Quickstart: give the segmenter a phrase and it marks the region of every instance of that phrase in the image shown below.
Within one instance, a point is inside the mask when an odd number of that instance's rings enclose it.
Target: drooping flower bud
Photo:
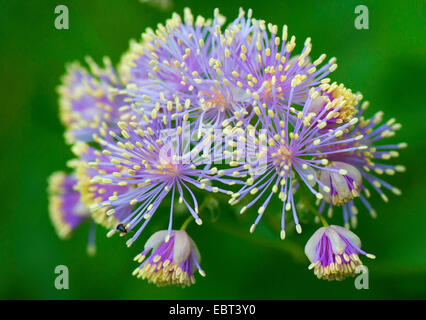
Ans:
[[[322,84],[319,91],[315,93],[315,97],[310,104],[308,111],[320,116],[320,118],[326,121],[327,125],[324,130],[346,123],[353,119],[358,111],[357,106],[362,98],[362,94],[354,94],[351,90],[346,88],[343,84],[337,85],[337,83],[330,84]]]
[[[359,170],[355,167],[343,162],[334,161],[330,163],[328,169],[322,170],[319,178],[322,183],[329,188],[329,192],[321,191],[324,197],[325,201],[334,205],[342,205],[360,195],[360,191],[362,184],[362,176]]]
[[[142,262],[140,266],[134,270],[133,274],[139,278],[146,279],[150,282],[154,283],[158,286],[171,285],[178,285],[184,287],[195,283],[194,271],[198,270],[201,275],[206,276],[200,265],[201,257],[198,249],[195,243],[184,230],[173,230],[169,236],[167,229],[155,233],[150,237],[146,243],[143,251],[135,257],[135,261]],[[144,261],[145,257],[152,251],[151,255]]]
[[[308,241],[305,247],[305,253],[311,263],[308,269],[314,269],[314,273],[319,279],[336,280],[342,280],[347,277],[352,276],[360,272],[362,263],[358,255],[361,254],[373,259],[376,257],[361,250],[361,242],[357,235],[343,227],[332,225],[331,226],[323,227],[317,230]]]

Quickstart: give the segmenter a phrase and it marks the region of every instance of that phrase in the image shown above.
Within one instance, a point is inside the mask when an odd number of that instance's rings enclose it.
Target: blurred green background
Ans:
[[[169,10],[163,10],[134,0],[62,1],[27,1],[0,1],[0,138],[1,142],[0,161],[1,200],[0,231],[0,298],[7,299],[314,299],[386,299],[426,298],[426,262],[425,143],[425,12],[424,1],[256,1],[175,1]],[[198,244],[203,256],[202,265],[207,274],[205,280],[197,275],[197,284],[189,288],[159,288],[132,277],[131,272],[137,265],[132,260],[142,246],[144,237],[129,250],[121,237],[106,239],[105,230],[97,229],[98,254],[92,258],[85,255],[88,225],[81,226],[70,240],[64,241],[58,239],[48,218],[46,190],[46,179],[52,171],[64,169],[71,154],[63,139],[63,129],[58,120],[58,99],[55,90],[67,61],[81,60],[88,54],[99,62],[104,55],[110,56],[115,64],[127,48],[129,39],[138,38],[143,30],[165,20],[174,10],[181,14],[185,6],[191,7],[194,13],[210,17],[216,6],[230,21],[237,16],[239,7],[252,8],[256,17],[278,25],[288,24],[291,35],[296,35],[299,51],[306,36],[312,38],[314,58],[324,52],[338,58],[339,68],[332,75],[332,79],[362,93],[371,103],[369,114],[382,109],[387,118],[396,117],[403,127],[392,141],[408,142],[409,146],[395,162],[407,166],[407,173],[385,178],[404,192],[400,197],[390,195],[390,203],[384,204],[378,196],[372,200],[379,217],[375,221],[364,211],[360,212],[357,233],[363,241],[363,248],[377,256],[375,261],[366,261],[370,271],[370,290],[356,290],[353,281],[331,282],[317,280],[307,268],[309,262],[302,254],[302,247],[317,226],[305,224],[302,235],[290,235],[286,241],[279,240],[278,233],[272,233],[261,227],[253,236],[247,232],[256,212],[250,210],[239,222],[228,208],[223,209],[216,224],[206,223],[202,227],[190,226],[189,231]],[[58,291],[54,287],[55,265],[66,264],[70,271],[70,289]],[[363,3],[369,7],[370,30],[354,29],[355,6]],[[69,8],[70,30],[54,29],[55,5],[64,4]],[[146,235],[164,226],[165,221],[154,221]],[[342,223],[341,216],[337,214],[331,222]]]

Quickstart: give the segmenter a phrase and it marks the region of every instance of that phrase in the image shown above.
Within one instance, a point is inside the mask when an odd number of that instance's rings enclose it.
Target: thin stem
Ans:
[[[180,230],[186,230],[187,227],[192,220],[194,220],[192,216],[190,216],[192,215],[188,216],[186,220],[184,222],[180,228]]]
[[[322,214],[318,213],[318,211],[311,205],[309,201],[306,201],[306,198],[305,198],[303,193],[302,192],[303,203],[306,207],[318,217],[323,225],[323,226],[327,227],[329,225],[326,220],[324,216]]]
[[[324,216],[320,214],[316,211],[314,211],[314,213],[318,218],[319,216],[320,221],[322,222],[323,226],[327,227],[328,225],[328,224]]]
[[[94,256],[96,252],[96,222],[95,224],[94,220],[91,220],[89,232],[87,250],[87,254],[90,256]]]
[[[301,247],[299,243],[290,239],[286,239],[284,244],[280,242],[268,239],[264,237],[260,236],[253,237],[252,235],[247,232],[242,232],[239,228],[234,228],[226,224],[215,222],[217,223],[212,224],[212,227],[247,241],[253,242],[254,245],[262,246],[277,250],[284,252],[289,255],[293,258],[295,262],[300,263],[305,263],[306,258],[303,253],[303,247]]]
[[[187,218],[184,222],[180,228],[180,230],[186,230],[186,229],[190,222],[194,220],[192,216],[193,215],[191,215],[187,217]],[[201,205],[199,207],[198,212],[201,212],[207,204],[208,202],[208,197],[205,197]]]

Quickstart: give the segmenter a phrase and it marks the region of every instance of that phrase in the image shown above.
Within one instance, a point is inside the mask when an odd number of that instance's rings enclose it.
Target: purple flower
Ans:
[[[366,118],[362,115],[369,105],[366,101],[359,110],[360,121],[355,125],[348,128],[349,130],[340,138],[342,143],[335,145],[323,146],[324,157],[332,163],[338,162],[354,168],[353,173],[359,179],[357,170],[362,177],[362,186],[357,185],[360,190],[355,190],[361,201],[374,218],[376,213],[368,200],[371,194],[368,187],[372,187],[381,197],[387,203],[388,198],[383,189],[388,190],[397,195],[401,195],[401,191],[377,176],[385,174],[389,175],[393,175],[397,172],[401,172],[405,171],[405,167],[401,165],[394,165],[382,163],[382,161],[391,159],[399,156],[397,149],[405,148],[407,143],[385,144],[381,140],[394,136],[396,130],[400,130],[401,124],[395,123],[395,119],[391,119],[382,125],[383,112],[379,112],[370,118]],[[345,224],[348,228],[350,219],[354,227],[357,225],[357,216],[358,210],[353,202],[348,196],[347,203],[341,202]],[[328,212],[331,217],[334,206],[338,203],[329,202],[329,207]],[[320,214],[324,211],[326,202],[322,202],[319,208]],[[365,146],[357,151],[356,147]],[[341,147],[348,151],[342,152]],[[359,139],[352,139],[355,137],[359,137]]]
[[[354,275],[360,272],[360,267],[362,264],[358,254],[364,255],[374,260],[375,256],[367,253],[361,249],[361,241],[354,233],[340,226],[332,225],[331,226],[323,227],[317,230],[311,237],[306,244],[305,249],[306,254],[311,263],[308,269],[314,269],[314,273],[319,279],[336,280],[341,280]]]
[[[104,58],[105,68],[102,69],[98,66],[89,58],[86,60],[91,68],[91,73],[84,68],[78,63],[71,64],[67,67],[67,71],[62,80],[62,84],[58,87],[60,110],[60,118],[66,129],[65,136],[67,142],[72,143],[79,141],[92,141],[92,134],[97,131],[97,127],[100,122],[115,123],[119,118],[119,108],[124,104],[124,97],[117,94],[118,90],[122,85],[108,58]]]
[[[343,84],[337,85],[337,83],[327,84],[329,83],[324,83],[315,89],[317,92],[317,96],[313,100],[309,108],[309,112],[316,114],[318,114],[325,110],[321,119],[327,122],[327,125],[321,130],[324,132],[331,128],[349,122],[358,112],[359,102],[361,101],[362,97],[361,93],[353,94],[351,89],[345,88]]]
[[[239,17],[223,30],[224,18],[215,10],[213,20],[206,20],[199,16],[195,20],[189,9],[185,9],[184,19],[175,13],[165,26],[160,25],[156,31],[149,29],[143,34],[140,42],[132,41],[129,51],[123,57],[119,69],[130,84],[121,92],[126,95],[130,103],[128,111],[136,116],[144,112],[150,113],[154,104],[169,101],[175,106],[176,100],[185,105],[184,110],[179,112],[187,113],[195,128],[208,127],[216,127],[224,122],[239,125],[247,124],[255,116],[253,106],[274,105],[278,113],[289,108],[291,99],[293,104],[303,105],[311,88],[321,84],[328,85],[330,79],[324,78],[337,67],[334,57],[324,66],[317,68],[325,58],[323,54],[315,62],[310,61],[311,42],[308,38],[300,55],[292,55],[295,45],[295,37],[288,38],[286,25],[281,36],[277,35],[278,26],[268,25],[268,34],[264,21],[252,19],[250,9],[247,18],[241,9]]]
[[[197,269],[204,278],[205,274],[200,265],[201,257],[198,249],[195,243],[184,230],[174,230],[170,233],[167,229],[155,233],[148,239],[142,252],[135,257],[135,261],[142,263],[139,267],[134,270],[133,274],[139,278],[146,279],[150,282],[158,286],[171,285],[178,285],[184,287],[195,283],[194,273]],[[151,255],[145,260],[146,256],[148,256],[151,251]]]
[[[281,239],[286,237],[286,220],[292,216],[297,233],[302,231],[297,210],[309,204],[301,192],[307,189],[318,206],[318,210],[308,207],[325,226],[324,209],[331,216],[334,207],[342,207],[345,226],[356,225],[356,201],[361,201],[374,217],[375,213],[368,200],[371,186],[387,202],[386,189],[400,195],[400,190],[378,177],[383,174],[393,175],[406,169],[401,165],[389,165],[381,162],[398,156],[396,149],[407,147],[405,143],[383,145],[382,140],[392,136],[400,127],[393,118],[383,125],[381,111],[368,120],[363,114],[369,103],[359,104],[363,96],[326,77],[337,68],[334,57],[325,63],[325,53],[314,61],[311,57],[311,39],[307,38],[299,53],[295,51],[296,41],[285,26],[279,31],[277,26],[252,17],[251,9],[247,14],[241,9],[237,18],[227,25],[216,8],[212,18],[194,17],[189,9],[185,7],[183,18],[176,14],[153,30],[149,28],[143,33],[140,41],[131,41],[129,49],[123,56],[116,70],[106,57],[102,68],[88,58],[89,71],[76,63],[69,66],[59,88],[61,120],[66,130],[65,137],[77,157],[68,163],[74,174],[56,173],[49,180],[50,214],[59,235],[66,238],[83,220],[89,219],[110,229],[107,236],[128,234],[127,247],[133,244],[162,205],[167,207],[168,227],[150,236],[143,251],[134,259],[142,263],[133,274],[155,284],[189,286],[195,282],[194,272],[198,269],[203,276],[198,248],[184,230],[191,219],[200,225],[207,198],[199,207],[197,194],[205,191],[230,195],[229,205],[241,203],[240,214],[256,204],[258,214],[250,229],[253,233],[272,200],[280,201]],[[346,229],[334,225],[320,228],[306,244],[305,251],[317,276],[328,280],[340,280],[358,272],[362,264],[358,254],[374,257],[361,250],[359,237]],[[174,230],[174,208],[177,200],[190,213],[181,230]],[[237,186],[233,191],[225,190],[222,185]]]
[[[105,208],[107,215],[112,215],[121,210],[131,209],[129,214],[118,219],[129,231],[142,224],[127,243],[129,247],[139,235],[153,216],[164,199],[170,195],[170,205],[169,234],[172,230],[174,200],[184,203],[195,220],[198,224],[202,223],[198,210],[198,203],[191,186],[211,192],[227,192],[222,189],[211,184],[214,179],[226,183],[227,179],[218,177],[215,170],[211,170],[211,164],[218,160],[222,160],[220,150],[222,145],[209,144],[213,137],[207,133],[199,142],[191,143],[191,137],[187,135],[186,125],[182,118],[175,117],[170,109],[163,110],[155,109],[150,123],[144,130],[138,124],[117,123],[121,130],[120,135],[115,134],[113,130],[108,132],[101,127],[99,136],[95,136],[95,141],[101,144],[103,157],[98,157],[88,165],[98,170],[98,174],[91,179],[91,184],[116,187],[127,186],[126,190],[117,192],[106,200],[94,205],[94,209]],[[106,171],[101,168],[112,165],[114,170]],[[207,147],[208,158],[204,157],[204,151]],[[116,231],[112,229],[110,236]]]
[[[69,237],[73,230],[83,222],[90,218],[90,211],[81,201],[79,192],[75,190],[75,188],[77,181],[73,175],[68,175],[63,172],[54,172],[49,178],[48,185],[49,199],[49,211],[51,220],[59,237],[61,238],[65,238]]]
[[[312,48],[311,39],[307,38],[300,54],[294,56],[293,51],[296,45],[295,36],[288,37],[288,29],[286,25],[283,26],[281,35],[279,35],[278,26],[270,24],[266,25],[265,21],[251,18],[252,13],[250,9],[246,18],[242,10],[237,19],[226,28],[228,32],[236,41],[232,43],[230,56],[234,62],[234,66],[240,66],[231,71],[232,76],[230,80],[243,90],[248,92],[251,98],[251,105],[272,105],[276,107],[276,111],[286,110],[290,105],[289,101],[297,105],[304,105],[311,88],[330,81],[326,76],[337,68],[334,57],[325,65],[318,67],[325,59],[326,55],[322,54],[318,59],[312,62],[309,55]]]
[[[313,89],[302,110],[296,113],[295,117],[290,117],[290,110],[287,111],[284,117],[274,111],[274,106],[263,111],[268,115],[260,117],[261,125],[258,130],[252,126],[248,128],[248,135],[255,139],[248,139],[246,154],[262,162],[252,164],[236,161],[230,164],[236,167],[224,170],[224,175],[236,177],[250,176],[240,190],[232,195],[230,204],[236,204],[249,195],[255,195],[255,198],[241,209],[241,214],[263,197],[263,202],[258,209],[258,216],[249,231],[253,232],[273,196],[277,195],[282,202],[281,225],[281,238],[285,238],[285,211],[291,211],[296,225],[296,229],[300,234],[301,228],[296,210],[296,205],[294,196],[301,182],[319,199],[323,199],[323,194],[332,192],[332,187],[328,181],[318,178],[318,174],[325,175],[342,176],[342,179],[351,179],[346,169],[329,166],[328,153],[322,146],[336,146],[341,153],[357,150],[364,147],[359,145],[347,147],[343,144],[359,140],[360,136],[355,135],[345,140],[339,139],[348,128],[359,120],[355,117],[348,122],[322,132],[327,125],[328,121],[323,115],[329,111],[325,108],[317,114],[309,112],[310,107],[314,99],[318,96],[317,92]],[[255,113],[261,114],[259,108],[255,106]]]
[[[228,63],[222,60],[230,54],[224,41],[221,29],[225,19],[215,9],[214,20],[207,20],[200,16],[195,19],[187,7],[183,21],[179,15],[175,14],[166,22],[166,26],[160,25],[156,31],[149,29],[142,35],[142,39],[140,43],[133,41],[128,52],[123,57],[119,69],[130,83],[123,92],[128,96],[132,106],[128,110],[136,115],[146,112],[150,113],[153,106],[157,103],[168,100],[175,106],[179,103],[186,105],[184,109],[177,112],[189,113],[189,119],[194,119],[193,127],[208,127],[220,125],[224,119],[237,121],[245,116],[247,95],[241,88],[230,84],[231,70],[226,75],[222,68],[230,69],[229,64],[234,62],[230,58]],[[227,38],[232,36],[226,32]]]
[[[80,194],[81,200],[91,211],[92,218],[97,223],[109,229],[118,225],[121,218],[127,216],[132,209],[126,206],[120,210],[116,210],[114,214],[110,215],[106,215],[106,208],[98,208],[97,205],[103,201],[107,201],[113,198],[119,193],[123,193],[129,190],[129,186],[124,186],[92,183],[92,179],[97,176],[99,171],[106,174],[111,173],[117,169],[116,166],[108,161],[109,160],[101,151],[81,142],[77,142],[72,149],[79,158],[71,160],[68,164],[75,170],[75,174],[77,181],[75,188]],[[101,160],[104,163],[100,164]]]
[[[336,170],[335,172],[331,171],[321,170],[319,179],[330,191],[326,192],[322,189],[320,192],[323,194],[325,202],[335,205],[342,205],[360,195],[360,193],[362,182],[362,177],[360,172],[354,166],[341,162],[334,161],[330,163],[328,167]],[[343,175],[339,172],[343,171],[347,173]]]

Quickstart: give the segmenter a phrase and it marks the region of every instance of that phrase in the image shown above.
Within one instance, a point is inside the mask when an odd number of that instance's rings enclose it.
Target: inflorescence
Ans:
[[[148,28],[138,41],[131,40],[129,49],[115,68],[107,57],[101,67],[88,57],[88,69],[78,63],[69,64],[58,90],[61,120],[66,129],[65,138],[76,157],[68,163],[73,173],[55,173],[49,178],[50,216],[59,236],[66,237],[82,222],[89,220],[108,229],[108,237],[117,234],[126,237],[128,247],[134,243],[151,220],[165,214],[168,218],[166,229],[153,234],[147,241],[143,251],[134,258],[141,264],[134,272],[135,276],[156,284],[188,286],[195,283],[194,271],[206,275],[200,266],[201,256],[195,243],[185,230],[192,219],[200,226],[203,222],[203,205],[197,199],[216,194],[227,195],[229,205],[241,204],[238,211],[242,214],[256,207],[257,215],[249,231],[253,233],[264,214],[277,214],[268,210],[268,205],[274,201],[280,203],[280,238],[285,239],[289,220],[299,234],[302,230],[298,192],[302,189],[310,194],[316,219],[324,224],[306,244],[305,252],[318,279],[340,280],[358,273],[362,263],[358,255],[374,256],[363,251],[358,237],[348,229],[356,226],[358,211],[368,211],[374,218],[376,214],[370,202],[371,190],[375,190],[385,202],[389,201],[386,190],[398,195],[402,192],[379,177],[384,174],[391,175],[405,170],[404,166],[382,163],[399,155],[397,150],[406,147],[406,143],[388,144],[383,142],[402,126],[392,119],[382,124],[383,112],[378,112],[370,118],[364,114],[369,105],[361,95],[330,79],[329,75],[337,68],[336,58],[326,59],[325,53],[316,58],[310,56],[312,46],[310,37],[305,40],[300,50],[296,50],[296,38],[289,35],[287,25],[281,28],[254,18],[250,9],[247,14],[241,9],[237,18],[228,25],[216,8],[212,20],[194,16],[185,8],[183,20],[177,13],[155,30]],[[180,229],[175,228],[174,209],[179,204],[190,214]],[[344,227],[328,225],[326,221],[338,207],[342,209]],[[364,205],[358,210],[356,203]]]

